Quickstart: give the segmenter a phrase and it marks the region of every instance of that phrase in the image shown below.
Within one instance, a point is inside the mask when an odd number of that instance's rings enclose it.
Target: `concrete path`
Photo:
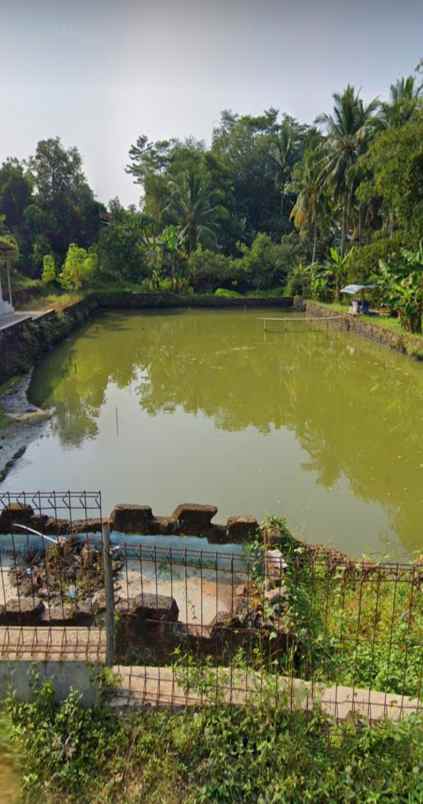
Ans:
[[[206,669],[201,691],[186,688],[180,672],[171,667],[116,665],[113,669],[116,675],[117,683],[111,699],[112,706],[118,709],[152,707],[170,707],[177,709],[202,706],[218,701],[233,705],[254,704],[264,700],[270,703],[282,703],[289,709],[309,711],[318,705],[329,715],[341,720],[356,716],[375,721],[385,718],[399,720],[412,713],[423,713],[423,701],[404,696],[342,686],[327,686],[289,677],[269,677],[253,671],[246,672],[227,667]],[[8,627],[0,627],[0,661],[58,662],[62,663],[83,662],[101,665],[105,662],[105,631],[99,628],[67,627]]]
[[[154,706],[181,709],[188,707],[197,707],[218,701],[233,705],[256,704],[261,700],[283,703],[290,709],[309,711],[318,705],[327,714],[341,720],[357,715],[372,721],[383,719],[399,720],[411,713],[423,712],[423,703],[408,697],[342,686],[327,687],[293,678],[283,677],[266,678],[258,673],[220,668],[216,671],[207,669],[204,674],[209,688],[204,688],[203,693],[184,687],[180,674],[170,667],[136,667],[116,666],[114,670],[120,679],[112,702],[117,708]]]

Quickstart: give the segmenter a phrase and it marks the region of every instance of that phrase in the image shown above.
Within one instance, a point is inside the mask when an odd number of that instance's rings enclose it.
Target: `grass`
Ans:
[[[41,292],[27,301],[25,304],[19,306],[19,310],[23,311],[27,310],[32,311],[42,311],[50,309],[60,311],[73,304],[77,303],[82,299],[84,294],[80,293],[61,293]]]

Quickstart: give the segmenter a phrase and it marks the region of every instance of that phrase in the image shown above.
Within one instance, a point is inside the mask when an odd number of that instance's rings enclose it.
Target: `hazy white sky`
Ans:
[[[0,161],[9,156],[27,157],[40,139],[59,135],[66,146],[79,146],[89,180],[101,201],[119,195],[124,203],[135,202],[140,194],[124,171],[130,144],[143,132],[153,139],[191,135],[208,140],[223,108],[243,113],[258,113],[271,105],[310,123],[318,113],[331,109],[331,95],[351,81],[367,97],[386,94],[390,84],[398,77],[412,72],[423,52],[423,0],[255,0],[63,0],[0,0],[2,43],[0,51],[1,106]]]

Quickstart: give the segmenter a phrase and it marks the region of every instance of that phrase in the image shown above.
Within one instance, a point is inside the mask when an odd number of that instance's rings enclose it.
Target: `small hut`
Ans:
[[[4,239],[0,239],[0,318],[14,312],[13,303],[11,276],[11,265],[16,256],[16,247],[13,243],[8,242]]]
[[[341,293],[351,296],[351,306],[350,310],[353,314],[368,313],[369,309],[369,302],[365,292],[375,288],[375,285],[350,284],[341,289]]]

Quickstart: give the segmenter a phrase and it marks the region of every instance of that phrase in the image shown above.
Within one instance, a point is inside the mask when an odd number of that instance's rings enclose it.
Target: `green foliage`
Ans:
[[[147,246],[146,238],[149,222],[146,217],[132,208],[124,209],[116,199],[111,203],[108,219],[100,233],[98,245],[98,254],[99,258],[98,275],[101,279],[108,281],[125,280],[142,281],[149,273],[147,259],[149,252],[154,253],[154,245]]]
[[[286,287],[286,292],[288,296],[299,296],[305,298],[310,297],[311,293],[310,283],[311,277],[309,268],[300,262],[293,270],[290,274]]]
[[[338,297],[341,274],[345,273],[330,256],[330,248],[337,248],[342,257],[353,251],[347,266],[349,279],[367,282],[380,261],[397,255],[401,246],[415,249],[423,235],[423,86],[418,76],[404,76],[391,85],[389,101],[365,103],[353,85],[333,95],[333,110],[317,117],[321,132],[271,107],[255,117],[225,110],[213,132],[211,147],[190,137],[183,141],[173,138],[152,142],[142,134],[130,148],[127,170],[142,190],[139,212],[135,207],[123,208],[118,200],[112,201],[108,211],[96,200],[84,174],[80,153],[76,147],[65,148],[58,137],[39,141],[34,154],[25,162],[8,158],[0,167],[0,214],[4,219],[4,233],[15,237],[18,245],[17,270],[28,276],[40,277],[44,256],[53,254],[61,264],[71,243],[98,253],[97,278],[103,283],[136,282],[156,291],[165,285],[178,292],[191,286],[197,292],[213,292],[218,288],[242,292],[263,291],[286,284],[294,291],[320,299]],[[307,283],[296,268],[299,262],[326,264],[327,276],[322,269],[311,274]]]
[[[398,233],[393,237],[380,237],[368,244],[357,247],[353,247],[348,254],[347,266],[348,272],[348,281],[366,284],[372,277],[378,274],[381,260],[389,262],[399,256],[401,249],[404,244],[404,239],[402,235]]]
[[[261,233],[256,236],[251,247],[241,244],[241,258],[235,261],[237,267],[243,271],[248,279],[249,285],[260,290],[264,290],[285,284],[289,271],[293,266],[299,254],[299,244],[286,239],[279,244],[273,243],[269,235]]]
[[[203,249],[200,247],[189,255],[188,264],[188,270],[194,289],[199,292],[214,292],[218,287],[230,290],[247,290],[247,284],[245,281],[245,275],[242,269],[233,259],[221,253]]]
[[[368,154],[362,160],[364,166],[370,173],[371,178],[359,190],[363,196],[370,181],[381,201],[386,215],[388,226],[398,228],[409,234],[417,242],[423,235],[423,111],[419,111],[412,120],[405,125],[391,128],[378,135],[370,146]]]
[[[215,290],[215,295],[219,297],[226,298],[235,298],[240,297],[243,295],[238,292],[233,290],[229,290],[224,288],[219,288]]]
[[[400,256],[390,264],[381,262],[378,283],[391,307],[398,311],[401,323],[404,329],[413,333],[421,334],[422,330],[423,300],[423,240],[417,250],[401,249]]]
[[[89,283],[95,272],[97,264],[97,257],[95,252],[89,252],[75,244],[70,244],[63,267],[62,271],[59,278],[62,287],[68,290],[78,290]]]
[[[228,707],[221,704],[207,706],[196,712],[144,711],[119,717],[106,708],[82,709],[75,692],[60,706],[54,703],[51,685],[45,685],[34,697],[30,704],[19,704],[11,698],[7,704],[14,737],[21,754],[24,792],[28,801],[66,801],[84,804],[93,801],[115,801],[178,804],[200,802],[246,802],[331,802],[420,801],[423,794],[423,722],[421,717],[411,716],[396,724],[386,721],[370,726],[352,720],[336,725],[317,711],[288,713],[283,704],[236,707]],[[193,665],[191,680],[195,682]]]
[[[44,285],[49,285],[56,281],[57,277],[56,263],[54,255],[48,254],[43,257],[43,270],[41,280]]]
[[[48,793],[64,793],[76,801],[88,800],[85,793],[91,785],[93,776],[101,770],[124,739],[124,731],[111,712],[103,707],[84,708],[80,701],[80,695],[76,690],[71,692],[62,705],[56,704],[54,687],[50,681],[40,686],[35,678],[31,703],[21,703],[12,695],[6,701],[6,711],[12,723],[14,738],[23,757],[23,789],[28,793],[31,801]]]

